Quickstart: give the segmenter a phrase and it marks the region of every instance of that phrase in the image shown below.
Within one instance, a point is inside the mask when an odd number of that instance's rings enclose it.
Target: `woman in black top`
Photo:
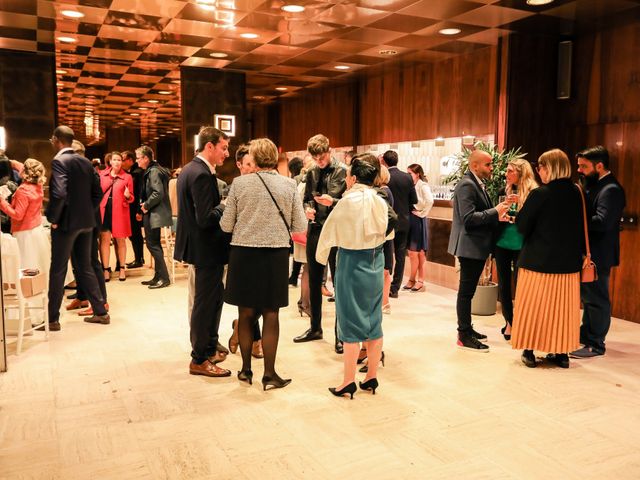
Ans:
[[[528,367],[536,367],[534,349],[552,353],[547,357],[565,369],[569,366],[568,353],[579,347],[580,309],[580,275],[584,242],[582,226],[583,218],[580,192],[570,179],[571,165],[565,153],[557,149],[544,152],[538,160],[538,170],[543,186],[531,192],[515,220],[524,240],[518,263],[519,279],[516,291],[514,320],[512,334],[512,348],[523,349],[522,360]]]

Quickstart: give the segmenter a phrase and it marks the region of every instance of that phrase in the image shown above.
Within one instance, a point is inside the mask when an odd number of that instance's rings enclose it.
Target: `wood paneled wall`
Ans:
[[[512,36],[510,40],[510,68],[509,117],[507,129],[507,147],[522,146],[533,161],[548,148],[558,147],[566,151],[571,159],[578,150],[601,143],[610,151],[612,170],[625,189],[627,200],[627,212],[636,214],[640,213],[640,191],[634,187],[634,180],[640,176],[640,166],[637,161],[640,155],[640,31],[638,25],[629,25],[581,37],[574,39],[572,98],[568,100],[556,100],[555,95],[558,38],[540,37]],[[617,317],[640,323],[640,299],[636,293],[640,278],[636,266],[640,261],[640,252],[636,247],[640,241],[640,231],[636,228],[624,228],[621,234],[621,266],[612,270],[611,291],[613,314]],[[540,54],[531,55],[534,50]]]
[[[280,146],[286,151],[306,149],[308,139],[315,134],[321,133],[329,138],[332,146],[346,146],[357,145],[356,130],[357,83],[350,83],[321,88],[308,90],[299,97],[283,98],[280,103]]]
[[[359,136],[359,144],[384,143],[433,138],[440,136],[448,137],[466,134],[485,134],[494,132],[496,123],[497,69],[498,56],[496,47],[488,47],[471,53],[445,60],[437,63],[413,65],[394,69],[379,76],[363,79],[360,85]]]

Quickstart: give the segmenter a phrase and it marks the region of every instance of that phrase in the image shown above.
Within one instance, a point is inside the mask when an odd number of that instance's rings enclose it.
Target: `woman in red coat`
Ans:
[[[120,265],[119,280],[123,282],[126,278],[125,270],[126,258],[126,238],[131,235],[129,204],[134,201],[132,177],[122,169],[122,157],[119,152],[112,152],[110,167],[100,172],[100,180],[103,193],[103,197],[100,206],[102,225],[100,239],[100,250],[103,267],[105,274],[105,281],[109,281],[111,271],[109,259],[111,237],[114,238],[118,260]]]

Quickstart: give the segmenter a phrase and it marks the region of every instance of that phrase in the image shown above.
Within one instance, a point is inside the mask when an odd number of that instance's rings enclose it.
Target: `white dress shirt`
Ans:
[[[415,189],[417,194],[418,202],[414,206],[414,210],[412,213],[421,218],[426,218],[432,207],[434,202],[433,196],[429,186],[427,182],[419,179],[415,185]]]

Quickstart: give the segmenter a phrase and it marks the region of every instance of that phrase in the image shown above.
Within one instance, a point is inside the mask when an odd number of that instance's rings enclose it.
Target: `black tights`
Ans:
[[[259,313],[262,313],[263,321],[262,342],[264,357],[264,376],[273,378],[277,376],[275,372],[275,361],[277,350],[279,335],[279,310],[262,309],[261,311],[255,308],[243,307],[239,307],[239,317],[238,324],[239,344],[241,352],[243,365],[242,370],[251,370],[251,356],[252,346],[254,339],[254,329],[259,317]]]

